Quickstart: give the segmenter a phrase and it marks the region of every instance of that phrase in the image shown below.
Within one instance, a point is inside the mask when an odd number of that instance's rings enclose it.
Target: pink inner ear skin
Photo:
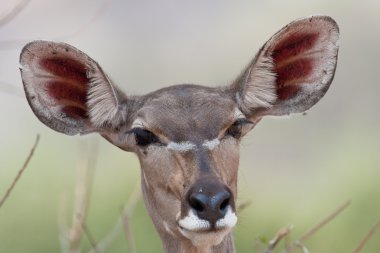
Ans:
[[[40,60],[40,66],[45,70],[57,76],[67,79],[74,80],[83,85],[87,84],[89,80],[88,80],[86,72],[86,66],[72,59],[59,57],[55,57],[53,58],[45,58]]]
[[[277,85],[280,89],[284,86],[289,86],[296,82],[299,78],[300,79],[307,77],[312,72],[313,68],[313,60],[310,58],[304,58],[297,60],[289,63],[278,68],[276,68],[277,78]]]
[[[318,41],[319,33],[299,33],[288,36],[277,44],[274,49],[272,55],[274,62],[277,76],[276,83],[278,88],[277,91],[277,95],[280,100],[284,100],[289,99],[296,95],[302,88],[299,84],[313,72],[314,65],[313,58],[302,55],[314,47]]]
[[[277,89],[277,98],[280,100],[286,100],[291,98],[298,93],[299,90],[300,92],[300,86],[292,85],[294,86],[288,86],[282,87]]]
[[[314,47],[318,39],[319,35],[318,33],[301,33],[299,34],[294,34],[287,37],[284,40],[277,44],[273,52],[272,56],[275,62],[276,63],[280,63],[300,54]]]
[[[68,100],[77,103],[81,105],[85,105],[86,103],[86,91],[83,87],[77,86],[75,86],[69,83],[57,81],[51,81],[47,83],[47,90],[49,95],[56,100]]]
[[[41,68],[57,77],[45,82],[45,89],[50,98],[54,99],[61,107],[62,113],[68,117],[78,120],[88,118],[87,113],[87,107],[86,103],[87,97],[87,87],[89,80],[87,77],[85,65],[73,59],[53,56],[55,57],[42,59],[39,63]]]
[[[87,113],[87,111],[82,108],[74,106],[64,106],[61,111],[69,117],[75,119],[84,119],[88,118]]]

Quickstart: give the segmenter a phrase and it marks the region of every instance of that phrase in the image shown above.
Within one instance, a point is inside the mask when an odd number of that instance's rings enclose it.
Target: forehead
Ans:
[[[150,130],[163,135],[173,141],[197,141],[203,139],[212,139],[216,137],[221,129],[233,119],[236,108],[235,102],[219,89],[193,85],[178,85],[159,90],[147,95],[144,105],[137,115],[146,125]]]

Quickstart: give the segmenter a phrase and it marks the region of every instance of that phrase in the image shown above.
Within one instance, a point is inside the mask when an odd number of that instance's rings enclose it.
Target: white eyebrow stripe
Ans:
[[[235,112],[234,115],[236,119],[245,119],[246,118],[244,114],[237,108],[235,108]]]
[[[131,128],[144,128],[144,122],[139,118],[137,118],[132,124]]]
[[[217,146],[220,144],[220,140],[216,138],[212,140],[207,140],[203,142],[202,146],[210,150],[212,150]]]
[[[185,142],[178,142],[180,143],[174,142],[170,142],[167,146],[168,149],[176,151],[184,152],[192,150],[195,150],[197,148],[196,144],[195,144],[191,142],[187,141]]]

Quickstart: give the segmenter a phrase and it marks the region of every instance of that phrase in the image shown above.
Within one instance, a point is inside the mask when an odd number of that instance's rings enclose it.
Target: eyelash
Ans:
[[[151,132],[147,130],[140,128],[134,128],[127,132],[127,134],[133,133],[131,134],[134,134],[135,140],[137,145],[141,147],[145,147],[152,144],[156,143],[160,143],[159,138]]]
[[[252,124],[252,122],[251,122],[246,119],[242,119],[244,118],[240,119],[237,119],[226,131],[226,136],[228,135],[234,137],[232,138],[238,139],[240,138],[242,133],[242,129],[245,124]]]

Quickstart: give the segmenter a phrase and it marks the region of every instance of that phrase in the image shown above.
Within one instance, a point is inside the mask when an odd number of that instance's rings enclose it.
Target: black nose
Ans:
[[[201,188],[197,189],[193,189],[188,196],[188,201],[190,206],[196,213],[199,218],[207,220],[213,225],[218,219],[223,218],[226,214],[229,205],[231,205],[231,193],[225,189],[222,188],[216,191],[216,189],[209,190]]]

